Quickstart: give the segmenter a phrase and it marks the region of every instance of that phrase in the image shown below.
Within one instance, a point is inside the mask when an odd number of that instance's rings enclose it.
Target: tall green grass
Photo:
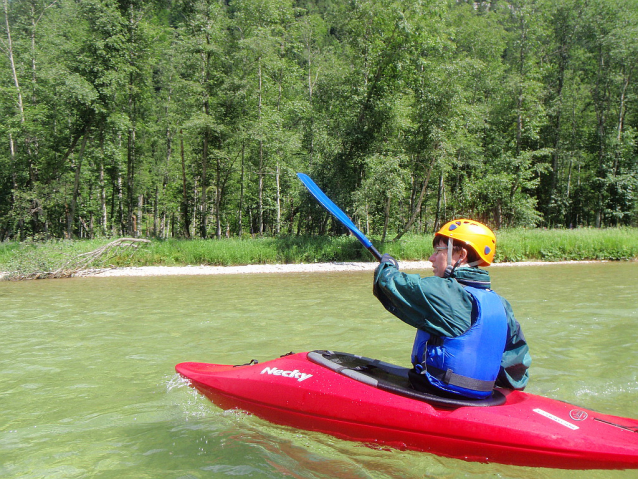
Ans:
[[[600,229],[587,228],[570,230],[554,229],[550,230],[516,228],[518,229],[503,229],[496,232],[497,242],[495,262],[586,260],[638,260],[638,228],[622,228]],[[432,235],[426,237],[413,235],[404,238],[398,243],[386,243],[381,249],[403,260],[418,260],[427,259],[431,253]]]
[[[571,260],[629,260],[638,259],[638,228],[612,228],[604,229],[582,228],[569,230],[520,229],[502,230],[497,233],[497,241],[496,262],[514,262],[530,260],[550,261]]]
[[[131,265],[218,265],[222,266],[255,264],[327,262],[361,260],[367,260],[367,253],[354,238],[345,237],[294,237],[210,240],[174,240],[154,241],[149,245],[142,248],[131,259]]]
[[[121,255],[109,259],[108,267],[160,265],[172,266],[185,265],[244,265],[248,264],[374,261],[373,257],[351,236],[330,237],[326,236],[288,236],[275,238],[205,240],[153,240],[150,244],[140,245],[133,255],[130,251],[123,251]],[[580,260],[638,260],[638,228],[621,228],[617,229],[585,229],[563,230],[520,229],[502,230],[497,232],[496,262]],[[111,241],[106,239],[74,241],[54,241],[43,243],[0,243],[0,270],[30,273],[34,271],[52,271],[74,256],[97,249]],[[432,250],[432,235],[407,235],[397,242],[380,243],[379,238],[371,238],[379,251],[389,253],[400,261],[427,260]]]

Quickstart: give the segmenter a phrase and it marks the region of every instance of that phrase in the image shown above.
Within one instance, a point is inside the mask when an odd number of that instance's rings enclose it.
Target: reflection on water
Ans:
[[[173,478],[242,476],[272,478],[468,478],[563,478],[636,477],[636,472],[571,472],[468,463],[419,453],[372,448],[319,434],[273,425],[239,412],[223,412],[195,392],[173,373],[176,362],[195,361],[241,364],[255,358],[263,361],[290,351],[329,349],[347,351],[407,365],[414,330],[387,314],[371,295],[371,273],[325,273],[311,274],[148,278],[90,278],[1,284],[0,356],[2,421],[0,427],[0,476],[4,478],[65,478],[98,477]],[[495,289],[509,299],[531,345],[534,360],[529,391],[619,415],[638,416],[635,406],[638,395],[638,291],[638,266],[634,263],[491,268]]]

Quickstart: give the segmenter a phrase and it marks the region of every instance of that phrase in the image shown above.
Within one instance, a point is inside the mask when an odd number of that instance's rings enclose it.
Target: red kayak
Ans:
[[[239,408],[275,423],[330,434],[344,439],[385,445],[400,449],[416,450],[469,461],[488,462],[525,466],[571,469],[638,469],[638,420],[602,414],[563,402],[523,392],[496,389],[488,400],[446,399],[409,389],[406,368],[359,356],[328,351],[314,351],[309,353],[290,354],[270,361],[239,366],[198,363],[181,363],[176,366],[177,372],[189,380],[194,387],[223,409]]]

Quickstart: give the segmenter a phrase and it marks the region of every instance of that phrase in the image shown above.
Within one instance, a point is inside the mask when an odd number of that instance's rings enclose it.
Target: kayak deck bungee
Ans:
[[[482,404],[473,400],[451,400],[411,390],[408,385],[406,368],[359,356],[328,351],[314,351],[287,355],[265,362],[238,366],[188,362],[176,365],[176,372],[190,380],[191,385],[223,409],[239,408],[274,423],[330,434],[343,439],[385,445],[400,449],[416,450],[471,461],[570,469],[638,469],[638,420],[602,414],[563,402],[519,391],[498,390]]]

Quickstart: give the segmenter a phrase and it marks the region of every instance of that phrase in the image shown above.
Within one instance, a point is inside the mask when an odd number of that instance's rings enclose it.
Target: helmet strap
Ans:
[[[453,241],[452,237],[448,237],[447,260],[447,266],[444,272],[444,278],[448,278],[452,275],[455,270],[459,265],[461,261],[460,259],[455,263],[457,264],[452,265]]]
[[[447,278],[451,277],[454,272],[458,267],[461,263],[461,259],[460,259],[452,266],[453,265],[448,265],[445,270],[443,278]]]
[[[453,248],[453,239],[450,237],[448,237],[447,254],[447,265],[449,268],[452,264]]]
[[[449,278],[459,266],[462,260],[460,258],[453,266],[452,262],[453,244],[453,239],[450,237],[448,237],[447,258],[447,266],[444,272],[444,278]],[[472,267],[477,266],[481,263],[481,259],[467,264],[467,266]]]

